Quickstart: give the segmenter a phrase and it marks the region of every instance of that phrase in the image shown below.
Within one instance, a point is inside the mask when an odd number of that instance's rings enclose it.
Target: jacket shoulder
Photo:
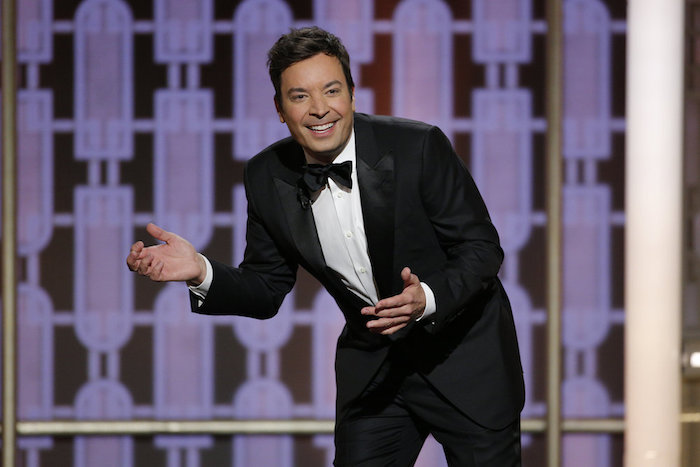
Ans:
[[[270,160],[280,156],[280,154],[284,154],[293,151],[294,147],[297,143],[290,136],[275,142],[263,149],[246,162],[247,165],[257,165],[264,164]]]
[[[301,166],[304,162],[303,152],[300,145],[290,136],[274,143],[264,149],[247,161],[245,165],[245,171],[250,176],[273,173],[281,174],[298,171]]]
[[[418,134],[428,132],[437,127],[424,122],[399,117],[379,115],[373,115],[358,113],[356,115],[357,124],[366,124],[372,127],[375,131],[384,133],[385,132],[401,134]]]
[[[390,153],[401,154],[405,158],[412,154],[419,155],[427,141],[431,140],[434,135],[444,135],[438,127],[419,121],[396,117],[358,114],[355,127],[358,138],[369,138],[375,146],[377,151],[382,154]]]

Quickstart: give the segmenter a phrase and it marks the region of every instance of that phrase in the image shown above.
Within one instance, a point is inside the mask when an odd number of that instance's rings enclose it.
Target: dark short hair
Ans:
[[[351,75],[349,54],[338,37],[316,26],[297,29],[292,28],[289,33],[281,36],[269,51],[267,64],[271,80],[275,90],[275,100],[281,105],[281,75],[285,70],[294,64],[322,53],[338,59],[341,65],[349,88],[354,88],[354,82]]]

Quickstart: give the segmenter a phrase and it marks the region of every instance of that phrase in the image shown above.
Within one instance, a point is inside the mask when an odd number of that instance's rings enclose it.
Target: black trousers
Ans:
[[[340,414],[336,423],[335,438],[336,451],[334,465],[338,467],[413,466],[429,433],[443,446],[449,466],[470,467],[503,467],[520,466],[520,419],[515,420],[511,425],[499,430],[492,430],[477,424],[447,400],[421,375],[412,370],[400,360],[392,359],[383,365],[377,376],[360,397],[347,410]]]

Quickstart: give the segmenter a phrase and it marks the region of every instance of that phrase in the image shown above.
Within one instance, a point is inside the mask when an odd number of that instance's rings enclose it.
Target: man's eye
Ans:
[[[331,89],[327,92],[332,95],[340,93],[340,90],[338,89]]]
[[[301,94],[297,94],[299,95],[292,95],[291,98],[292,101],[299,101],[304,99],[305,95]]]

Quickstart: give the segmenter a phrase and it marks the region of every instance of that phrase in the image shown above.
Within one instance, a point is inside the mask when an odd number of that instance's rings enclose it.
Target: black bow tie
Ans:
[[[309,164],[305,166],[305,171],[301,179],[302,184],[307,188],[309,195],[322,189],[326,185],[328,178],[332,178],[335,182],[348,188],[352,188],[352,181],[351,177],[352,169],[352,161],[346,161],[339,164],[330,164],[326,165],[314,164]]]

